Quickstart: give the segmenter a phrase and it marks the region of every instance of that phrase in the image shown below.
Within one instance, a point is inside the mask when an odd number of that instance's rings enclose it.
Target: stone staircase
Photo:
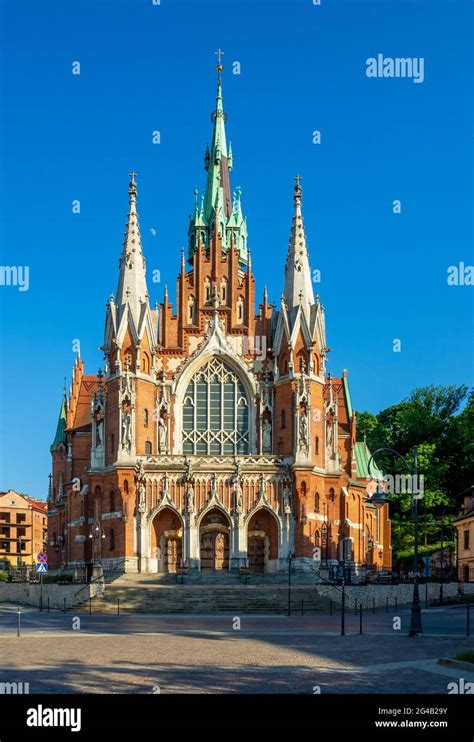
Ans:
[[[286,613],[288,609],[288,577],[284,575],[265,575],[249,577],[247,586],[237,575],[225,574],[200,575],[185,577],[185,584],[177,584],[175,575],[126,575],[105,586],[105,591],[102,597],[92,598],[92,612],[117,613],[155,613],[167,614],[180,613],[200,614],[219,613],[251,614],[263,613]],[[329,603],[328,599],[317,594],[314,580],[310,583],[301,579],[301,576],[293,575],[292,579],[291,594],[291,609],[294,613],[322,611],[328,611]],[[89,610],[89,604],[84,604],[78,608],[85,611]]]

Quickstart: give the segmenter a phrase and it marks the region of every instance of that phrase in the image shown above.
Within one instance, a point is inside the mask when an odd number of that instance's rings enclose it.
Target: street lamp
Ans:
[[[95,555],[98,550],[99,553],[99,558],[98,563],[101,564],[101,549],[99,549],[100,540],[106,538],[105,532],[100,523],[96,520],[89,534],[89,539],[93,540],[92,559],[93,563],[95,563]]]
[[[419,634],[423,633],[422,627],[419,595],[418,572],[418,495],[416,489],[418,485],[418,466],[417,447],[413,447],[413,468],[412,491],[412,506],[414,521],[414,561],[413,594],[411,610],[410,626],[408,636],[413,637]],[[369,500],[376,508],[380,508],[391,500],[379,484],[375,493]],[[369,476],[372,476],[370,467],[373,460],[377,454],[383,451],[388,451],[402,460],[409,471],[410,466],[404,457],[394,449],[387,447],[382,447],[374,452],[371,456],[368,462],[368,470]]]

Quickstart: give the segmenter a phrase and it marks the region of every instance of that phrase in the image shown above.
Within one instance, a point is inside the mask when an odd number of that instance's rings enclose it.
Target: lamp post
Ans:
[[[290,548],[290,550],[288,554],[288,616],[292,615],[291,614],[291,565],[293,556],[293,552]]]
[[[413,637],[423,633],[421,618],[421,610],[419,596],[418,567],[418,547],[419,543],[418,522],[418,464],[417,447],[413,447],[413,467],[412,490],[412,509],[414,521],[414,547],[413,592],[409,632],[408,636]],[[377,486],[377,491],[368,499],[375,507],[380,508],[391,500],[382,487]],[[410,466],[404,457],[394,449],[387,447],[383,447],[375,451],[371,456],[368,462],[368,472],[371,477],[371,464],[376,455],[383,451],[388,451],[402,460],[409,471]]]
[[[91,539],[93,544],[92,553],[92,560],[95,565],[96,561],[95,555],[98,550],[98,564],[101,565],[101,549],[99,549],[100,541],[106,538],[104,530],[98,520],[96,520],[89,534],[89,539]]]

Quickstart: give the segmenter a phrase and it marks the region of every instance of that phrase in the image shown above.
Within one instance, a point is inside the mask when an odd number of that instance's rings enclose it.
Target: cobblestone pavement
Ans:
[[[0,624],[0,682],[17,681],[30,682],[30,693],[74,693],[78,692],[135,693],[203,693],[313,693],[316,685],[325,693],[446,693],[448,683],[462,676],[466,681],[474,682],[474,674],[437,665],[438,657],[452,657],[457,650],[474,648],[474,638],[425,636],[412,639],[389,631],[359,636],[356,632],[355,616],[347,630],[355,632],[343,637],[336,634],[338,624],[333,616],[332,633],[315,633],[315,617],[286,617],[282,616],[242,618],[242,630],[232,630],[232,616],[142,617],[142,625],[134,625],[133,617],[81,616],[81,630],[72,630],[73,615],[26,613],[23,617],[24,632],[19,638],[10,628],[14,614],[11,609],[1,613]]]

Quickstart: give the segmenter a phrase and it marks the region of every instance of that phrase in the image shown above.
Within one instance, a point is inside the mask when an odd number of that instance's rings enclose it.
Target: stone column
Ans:
[[[247,547],[244,541],[244,532],[245,532],[242,515],[238,512],[234,512],[231,519],[232,524],[230,536],[230,569],[233,571],[238,570],[242,566],[246,566],[247,552]]]

